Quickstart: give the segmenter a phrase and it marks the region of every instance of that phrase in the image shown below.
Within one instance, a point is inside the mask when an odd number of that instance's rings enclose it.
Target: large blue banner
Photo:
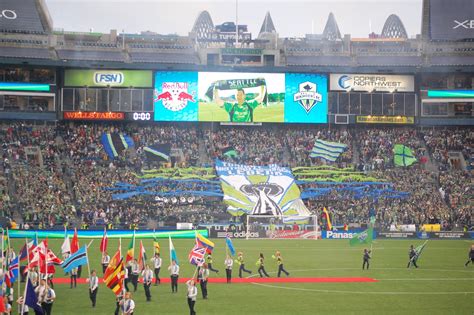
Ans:
[[[198,72],[156,72],[155,77],[154,104],[154,121],[198,121],[198,102],[197,98],[198,92],[198,85],[197,87],[198,76]]]
[[[327,109],[328,105],[327,94],[327,78],[325,75],[315,74],[291,73],[286,73],[285,78],[286,89],[285,96],[284,122],[297,123],[327,123]]]

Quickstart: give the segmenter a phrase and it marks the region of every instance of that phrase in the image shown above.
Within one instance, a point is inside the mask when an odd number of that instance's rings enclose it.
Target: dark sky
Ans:
[[[53,19],[54,27],[70,31],[83,31],[108,32],[112,29],[117,29],[120,33],[123,28],[128,33],[138,33],[144,30],[154,31],[161,34],[172,34],[187,35],[191,29],[200,11],[208,10],[215,25],[228,21],[235,21],[236,1],[228,0],[199,1],[141,0],[46,0],[50,12]],[[329,13],[334,12],[341,34],[350,34],[354,37],[367,37],[370,29],[379,34],[387,17],[393,13],[399,15],[410,37],[421,33],[421,16],[422,0],[365,0],[360,1],[352,0],[277,1],[259,0],[254,1],[246,0],[238,0],[238,6],[239,23],[248,25],[251,32],[256,36],[264,19],[266,12],[270,11],[274,23],[280,37],[300,37],[312,32],[312,27],[316,35],[322,33]]]

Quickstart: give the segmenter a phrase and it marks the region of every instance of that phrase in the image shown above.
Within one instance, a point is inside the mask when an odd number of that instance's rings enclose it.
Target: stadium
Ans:
[[[3,148],[0,169],[0,223],[2,227],[1,314],[157,314],[473,314],[474,280],[473,180],[474,160],[474,2],[470,0],[422,0],[419,32],[410,36],[399,16],[390,14],[379,33],[373,32],[362,38],[341,32],[334,13],[329,14],[320,35],[313,31],[302,37],[282,37],[269,7],[257,34],[252,34],[245,20],[215,24],[208,10],[199,13],[187,35],[162,35],[151,30],[135,33],[113,30],[107,33],[57,29],[45,0],[1,0],[0,5],[0,142]]]

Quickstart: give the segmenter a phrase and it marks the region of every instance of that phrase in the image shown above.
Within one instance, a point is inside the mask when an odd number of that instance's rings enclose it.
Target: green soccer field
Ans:
[[[286,269],[291,273],[290,277],[363,277],[376,278],[378,282],[360,283],[314,283],[218,284],[208,283],[209,300],[202,300],[200,290],[196,306],[197,314],[394,314],[474,314],[474,266],[464,267],[471,241],[437,240],[429,241],[418,262],[420,269],[406,269],[408,248],[410,244],[419,245],[422,240],[377,240],[373,245],[373,256],[369,272],[361,270],[363,247],[350,247],[347,240],[234,240],[235,249],[244,253],[247,268],[256,273],[255,263],[260,252],[266,256],[266,270],[275,277],[277,267],[271,256],[277,250],[281,251]],[[87,285],[80,285],[75,289],[70,289],[68,285],[55,285],[57,299],[53,307],[53,314],[113,314],[115,305],[113,292],[102,284],[99,289],[97,307],[93,310],[89,303]],[[152,302],[145,302],[144,288],[140,285],[133,297],[137,305],[135,314],[188,314],[185,285],[180,283],[178,294],[172,294],[169,283],[151,287]],[[174,244],[180,261],[180,277],[190,277],[194,270],[187,260],[188,253],[195,240],[175,240]],[[213,240],[216,244],[214,252],[214,268],[221,269],[219,276],[212,272],[210,277],[226,277],[223,265],[225,253],[224,240]],[[99,240],[94,240],[89,252],[91,267],[100,269]],[[160,242],[164,266],[169,264],[168,241]],[[51,248],[58,254],[62,240],[49,240]],[[118,240],[109,240],[109,253],[111,257],[117,246]],[[149,259],[152,252],[152,240],[144,240]],[[11,240],[16,251],[21,247],[21,241]],[[124,254],[130,240],[122,240],[122,248]],[[169,276],[165,266],[161,273],[162,278]],[[65,277],[59,267],[55,277]],[[87,273],[87,268],[83,268],[83,278]],[[81,246],[88,240],[80,239]],[[139,240],[135,250],[137,256]]]
[[[284,122],[284,102],[279,102],[277,103],[271,103],[266,107],[262,106],[258,106],[254,111],[254,122]],[[229,121],[229,114],[225,110],[214,103],[203,102],[199,102],[198,121],[212,121],[225,122]]]

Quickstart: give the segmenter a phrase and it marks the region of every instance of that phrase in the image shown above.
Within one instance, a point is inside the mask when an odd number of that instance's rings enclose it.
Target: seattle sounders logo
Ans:
[[[351,87],[350,80],[352,80],[353,79],[349,76],[347,75],[343,75],[339,78],[338,83],[338,85],[343,89],[349,89]]]
[[[294,94],[294,101],[299,103],[305,110],[308,115],[311,110],[317,103],[322,101],[322,95],[317,92],[317,84],[307,81],[299,84],[299,92]]]

